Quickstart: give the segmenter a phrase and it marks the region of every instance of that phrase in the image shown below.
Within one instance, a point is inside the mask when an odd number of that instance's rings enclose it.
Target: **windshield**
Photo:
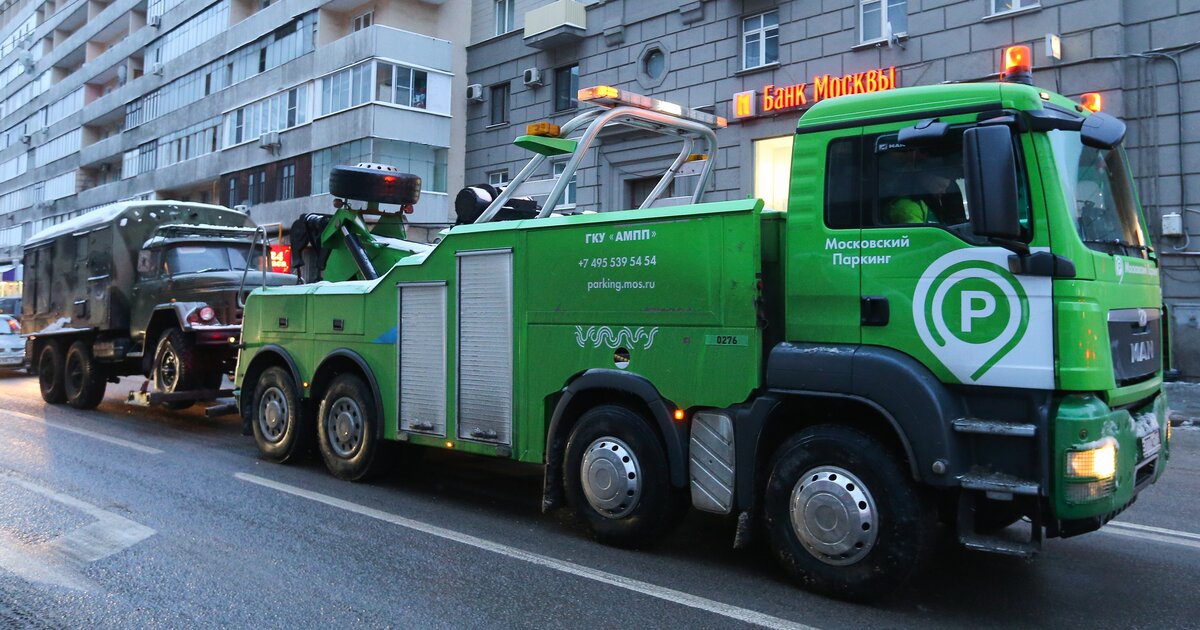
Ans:
[[[222,271],[241,271],[247,267],[247,256],[250,256],[250,269],[261,270],[263,258],[260,252],[250,253],[250,246],[218,244],[190,244],[172,247],[166,251],[163,261],[163,270],[168,275]]]
[[[1102,150],[1083,145],[1079,133],[1055,130],[1048,132],[1069,209],[1081,240],[1091,249],[1111,254],[1120,254],[1145,258],[1149,255],[1145,233],[1137,211],[1137,207],[1123,153],[1120,149]]]

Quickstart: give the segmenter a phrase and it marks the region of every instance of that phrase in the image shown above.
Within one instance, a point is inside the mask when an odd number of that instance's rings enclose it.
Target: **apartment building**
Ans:
[[[449,222],[449,193],[463,182],[465,42],[458,18],[470,9],[464,0],[19,0],[4,10],[0,30],[0,263],[8,275],[19,277],[20,244],[32,233],[111,202],[133,199],[173,199],[246,206],[257,223],[290,225],[300,213],[332,211],[326,183],[331,166],[368,161],[388,163],[423,177],[424,194],[409,218],[419,239]]]
[[[468,82],[480,86],[479,100],[467,108],[466,182],[499,184],[514,176],[529,155],[510,143],[530,122],[545,120],[561,124],[578,113],[577,87],[608,84],[727,117],[731,125],[717,133],[721,147],[707,199],[761,197],[770,208],[786,209],[792,134],[797,120],[822,80],[883,75],[897,87],[996,79],[1004,46],[1021,42],[1033,48],[1035,82],[1072,97],[1098,91],[1105,110],[1128,121],[1127,146],[1160,262],[1177,366],[1188,376],[1200,377],[1200,124],[1200,3],[1190,0],[702,0],[579,3],[574,0],[474,0],[468,58]],[[678,149],[633,133],[605,140],[578,172],[561,207],[599,211],[638,207]],[[1172,236],[1173,215],[1181,216],[1182,234]],[[545,175],[562,166],[552,161]],[[1167,215],[1168,236],[1161,232]]]

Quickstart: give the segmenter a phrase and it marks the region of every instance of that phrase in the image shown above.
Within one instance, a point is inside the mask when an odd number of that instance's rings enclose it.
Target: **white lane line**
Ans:
[[[234,473],[235,478],[344,510],[525,562],[649,596],[666,601],[720,615],[733,620],[770,628],[784,628],[794,630],[816,630],[813,627],[687,593],[557,559],[400,516],[287,484],[245,473]]]
[[[13,484],[84,513],[97,520],[41,545],[28,546],[0,535],[0,567],[9,571],[30,582],[50,584],[77,590],[92,590],[93,584],[79,572],[88,564],[115,554],[148,538],[157,532],[153,529],[82,500],[22,478],[12,471],[0,470],[0,478]]]
[[[1115,535],[1156,542],[1172,544],[1193,548],[1200,549],[1200,534],[1130,523],[1111,521],[1098,531]]]
[[[56,429],[85,436],[108,443],[120,446],[144,453],[156,455],[164,452],[162,450],[131,441],[68,425],[46,418],[9,410],[0,410],[0,415],[37,422]]]

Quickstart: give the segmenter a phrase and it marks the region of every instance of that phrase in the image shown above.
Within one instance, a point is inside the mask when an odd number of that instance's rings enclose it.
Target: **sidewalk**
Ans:
[[[1173,426],[1191,426],[1200,427],[1200,383],[1188,382],[1166,383],[1167,398],[1169,405],[1169,416]]]

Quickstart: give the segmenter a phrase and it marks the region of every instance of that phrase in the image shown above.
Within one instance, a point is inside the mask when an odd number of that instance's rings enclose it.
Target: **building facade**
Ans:
[[[499,184],[516,174],[529,155],[510,143],[528,123],[545,120],[561,124],[578,112],[574,92],[579,86],[610,85],[728,117],[730,126],[718,132],[720,150],[706,199],[762,197],[770,208],[785,209],[792,133],[806,104],[841,92],[932,84],[996,79],[1004,47],[1022,42],[1033,49],[1034,82],[1071,97],[1100,92],[1104,110],[1128,121],[1127,143],[1145,213],[1161,264],[1165,300],[1170,308],[1175,366],[1190,377],[1200,376],[1200,2],[1193,0],[787,0],[599,1],[584,5],[571,0],[475,0],[468,53],[468,82],[480,86],[479,99],[467,109],[466,182]],[[632,134],[603,142],[579,171],[563,206],[599,211],[637,207],[679,148]],[[1179,236],[1163,235],[1163,216],[1179,215],[1183,227]]]
[[[449,221],[449,193],[463,182],[465,37],[455,18],[469,10],[467,0],[111,0],[19,0],[5,9],[0,34],[0,260],[12,275],[19,270],[20,245],[31,233],[106,204],[127,199],[169,199],[245,206],[257,223],[290,225],[302,212],[331,212],[327,181],[331,165],[369,161],[390,163],[423,177],[424,193],[410,218],[420,238]]]

